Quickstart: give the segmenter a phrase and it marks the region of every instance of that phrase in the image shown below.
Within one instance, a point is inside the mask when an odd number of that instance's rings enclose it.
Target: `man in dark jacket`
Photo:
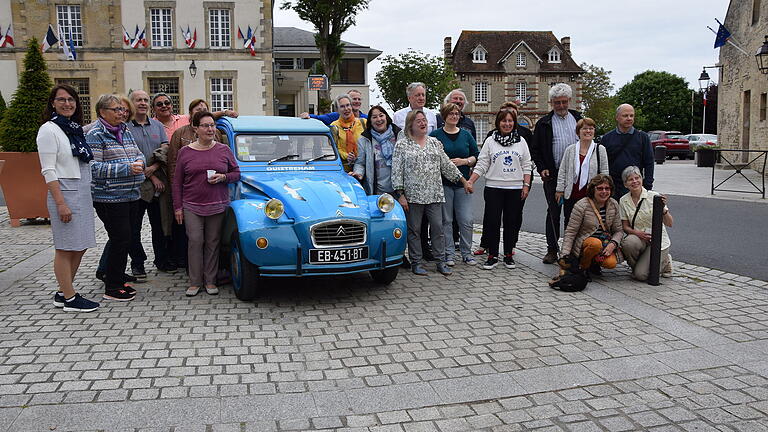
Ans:
[[[633,107],[628,104],[622,104],[617,109],[616,114],[617,128],[605,134],[601,140],[601,144],[606,147],[609,163],[609,171],[615,185],[613,197],[617,200],[628,192],[622,181],[622,171],[629,166],[638,166],[643,174],[643,186],[648,190],[652,189],[654,178],[654,156],[649,137],[645,132],[633,128],[635,112]]]
[[[543,181],[543,187],[547,204],[546,226],[547,252],[543,259],[544,263],[550,264],[556,262],[558,258],[558,241],[560,234],[561,205],[555,199],[555,194],[558,172],[565,149],[570,145],[579,141],[575,131],[576,122],[582,118],[581,113],[569,109],[572,93],[571,87],[563,82],[553,86],[549,92],[549,99],[553,110],[537,121],[533,136],[533,144],[531,148],[532,158]]]

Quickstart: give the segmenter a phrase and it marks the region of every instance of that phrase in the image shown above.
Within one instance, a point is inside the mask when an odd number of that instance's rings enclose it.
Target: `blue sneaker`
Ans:
[[[65,304],[65,298],[62,292],[56,292],[54,296],[53,304],[54,306],[59,308],[63,308]]]
[[[65,300],[64,303],[63,310],[69,312],[90,312],[95,310],[99,307],[99,303],[84,298],[79,294],[75,294],[74,298],[70,299],[69,301]]]
[[[412,272],[416,275],[420,276],[424,276],[428,275],[428,274],[427,270],[423,268],[424,267],[419,264],[413,264],[412,267]]]
[[[443,275],[447,276],[452,274],[452,271],[450,267],[444,262],[440,262],[436,264],[436,270]]]

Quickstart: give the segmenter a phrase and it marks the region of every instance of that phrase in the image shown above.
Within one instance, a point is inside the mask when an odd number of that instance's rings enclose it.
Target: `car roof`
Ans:
[[[266,132],[289,133],[326,133],[330,130],[325,124],[318,120],[314,119],[303,119],[294,117],[272,116],[240,116],[236,118],[227,117],[220,119],[219,122],[228,123],[235,132]]]

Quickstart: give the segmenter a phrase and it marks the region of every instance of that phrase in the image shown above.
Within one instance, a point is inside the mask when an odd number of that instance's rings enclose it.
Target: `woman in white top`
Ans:
[[[484,199],[485,203],[484,225],[483,230],[488,242],[488,257],[482,268],[489,270],[495,268],[498,263],[500,232],[503,219],[504,229],[504,266],[510,269],[516,268],[513,253],[518,237],[522,219],[523,202],[529,194],[531,178],[531,158],[526,141],[518,133],[516,128],[517,112],[510,109],[502,109],[497,113],[495,123],[496,130],[485,141],[469,181],[473,185],[481,176],[485,177]]]
[[[41,166],[49,190],[47,203],[50,216],[55,250],[54,271],[59,287],[54,297],[54,306],[61,307],[66,311],[87,312],[97,309],[99,304],[81,297],[74,289],[73,282],[83,256],[87,248],[96,246],[93,206],[91,196],[91,171],[89,163],[94,157],[85,139],[81,125],[83,117],[82,106],[75,88],[65,85],[57,85],[51,91],[47,105],[43,114],[43,124],[39,130],[37,138],[37,144]]]
[[[635,280],[645,281],[648,277],[650,265],[650,244],[652,235],[653,199],[658,193],[646,190],[643,186],[643,178],[639,168],[635,166],[629,166],[622,171],[622,179],[629,192],[620,198],[620,211],[623,229],[626,234],[621,243],[622,253],[633,271],[632,276]],[[663,277],[671,277],[672,268],[669,250],[671,243],[666,228],[673,225],[673,218],[667,206],[667,196],[661,195],[664,206],[662,213],[660,267]]]
[[[564,153],[557,180],[555,198],[558,203],[564,198],[564,224],[567,228],[570,215],[576,202],[587,195],[587,184],[596,174],[609,174],[609,166],[607,154],[605,147],[594,142],[596,124],[593,119],[585,117],[579,120],[576,125],[576,134],[579,138],[579,142],[567,147]]]

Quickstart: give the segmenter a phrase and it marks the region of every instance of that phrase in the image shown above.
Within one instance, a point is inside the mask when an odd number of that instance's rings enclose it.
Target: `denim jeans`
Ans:
[[[445,200],[442,210],[443,224],[443,230],[445,242],[445,260],[449,260],[453,258],[455,250],[453,242],[453,219],[455,214],[459,229],[459,248],[462,259],[468,258],[472,256],[471,250],[473,225],[472,222],[472,195],[466,193],[462,187],[458,187],[447,185],[443,185]]]

